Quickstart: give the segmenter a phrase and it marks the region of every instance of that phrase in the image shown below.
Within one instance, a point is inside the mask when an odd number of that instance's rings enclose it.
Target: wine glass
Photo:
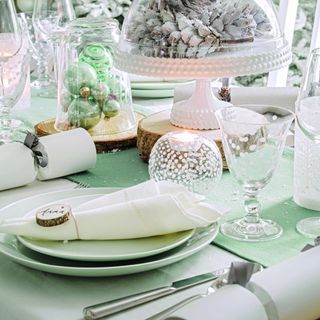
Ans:
[[[297,204],[303,207],[314,210],[320,211],[320,117],[320,48],[312,51],[309,58],[305,76],[300,90],[299,97],[296,104],[296,115],[297,119],[295,129],[295,148],[294,171],[294,199]],[[310,237],[314,238],[320,235],[320,215],[317,217],[311,217],[300,220],[297,224],[297,230],[304,235]]]
[[[35,30],[39,33],[39,36],[46,40],[51,44],[54,57],[54,69],[56,81],[57,81],[58,73],[57,69],[59,65],[60,56],[59,49],[59,45],[62,38],[65,32],[68,23],[76,18],[72,3],[72,0],[35,0],[33,13],[32,20]]]
[[[17,100],[17,91],[12,87],[12,83],[10,73],[8,73],[8,66],[12,61],[13,58],[17,57],[22,45],[22,36],[17,17],[14,5],[13,0],[1,0],[0,3],[0,144],[11,142],[13,129],[20,124],[11,118],[11,111],[12,107]],[[20,95],[22,94],[22,89]]]
[[[43,97],[56,97],[56,87],[54,81],[51,79],[49,69],[49,59],[53,56],[49,46],[49,42],[40,37],[33,26],[31,17],[25,13],[19,13],[18,15],[19,21],[22,27],[25,31],[28,41],[31,50],[32,56],[36,62],[37,66],[37,78],[31,82],[31,86],[36,92],[38,96]]]
[[[288,130],[294,118],[294,114],[291,111],[281,108],[269,106],[238,106],[225,108],[218,110],[216,114],[222,133],[222,137],[223,147],[229,169],[232,174],[243,189],[245,216],[243,217],[228,221],[221,225],[220,231],[225,235],[231,238],[244,241],[262,241],[274,239],[280,236],[282,232],[282,227],[273,221],[260,218],[260,204],[258,198],[259,191],[269,183],[276,168],[283,151]]]

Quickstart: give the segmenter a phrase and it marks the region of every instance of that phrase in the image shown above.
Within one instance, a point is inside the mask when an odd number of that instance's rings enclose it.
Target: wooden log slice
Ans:
[[[145,162],[148,162],[152,147],[161,136],[169,132],[174,131],[186,131],[186,129],[180,128],[175,126],[170,123],[170,110],[166,110],[161,112],[153,114],[140,120],[137,131],[137,147],[139,151],[141,159]],[[226,168],[226,163],[221,140],[220,134],[220,130],[188,130],[189,131],[199,133],[207,138],[207,139],[215,141],[222,155],[224,168]]]
[[[116,149],[124,149],[136,146],[137,138],[137,126],[127,131],[117,132],[119,126],[115,123],[111,123],[106,121],[102,119],[97,126],[92,129],[88,130],[91,135],[93,139],[98,153],[107,152]],[[38,136],[43,136],[58,133],[58,132],[54,127],[55,119],[48,119],[50,120],[43,121],[35,125],[35,131]],[[139,113],[135,113],[137,123],[145,116]]]

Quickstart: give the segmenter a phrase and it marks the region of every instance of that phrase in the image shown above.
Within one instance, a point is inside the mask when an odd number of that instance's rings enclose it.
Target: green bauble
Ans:
[[[98,80],[96,72],[94,68],[89,65],[85,63],[79,62],[80,63],[75,63],[69,66],[65,72],[64,77],[64,84],[68,91],[75,95],[80,95],[80,89],[84,87],[90,88],[94,87]]]
[[[120,107],[121,109],[119,102],[116,100],[107,100],[104,104],[102,110],[105,116],[105,117],[109,118],[114,117],[120,112]]]
[[[101,116],[101,112],[100,108],[98,104],[92,101],[85,100],[80,98],[75,98],[69,107],[68,112],[68,116],[69,122],[73,125],[77,127],[81,127],[85,129],[89,129],[95,126],[100,120]]]
[[[83,49],[79,56],[80,61],[88,64],[93,67],[96,71],[98,79],[103,82],[107,80],[109,70],[110,70],[113,64],[113,59],[112,55],[103,45],[99,44],[90,44]]]
[[[104,83],[97,83],[95,87],[91,89],[91,95],[99,104],[101,108],[102,108],[108,95],[110,94],[110,91],[108,85]]]

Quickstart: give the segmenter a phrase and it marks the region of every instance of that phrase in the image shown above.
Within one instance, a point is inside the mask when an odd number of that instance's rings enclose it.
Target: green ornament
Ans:
[[[91,89],[91,96],[98,102],[101,107],[103,106],[110,92],[108,85],[103,83],[97,83],[95,87]]]
[[[75,95],[80,95],[80,89],[84,87],[89,88],[94,87],[98,80],[96,72],[94,68],[87,64],[81,62],[75,63],[69,66],[65,72],[64,77],[64,84],[68,91]]]
[[[107,100],[103,106],[102,110],[105,116],[105,117],[109,118],[114,117],[119,113],[121,107],[120,106],[119,102],[116,100]]]
[[[108,73],[111,68],[113,64],[113,59],[112,55],[103,45],[99,44],[90,44],[83,49],[79,56],[79,61],[88,64],[93,67],[96,71],[99,81],[104,82],[108,79]]]
[[[68,112],[68,116],[69,122],[73,125],[77,127],[81,127],[85,129],[89,129],[95,126],[100,120],[101,116],[101,112],[100,108],[98,104],[91,101],[86,100],[79,98],[75,98],[69,107]]]

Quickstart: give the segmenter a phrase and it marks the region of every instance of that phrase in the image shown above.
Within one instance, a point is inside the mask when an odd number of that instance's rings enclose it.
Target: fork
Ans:
[[[228,274],[227,274],[220,276],[218,279],[214,280],[211,284],[207,289],[205,293],[191,296],[160,312],[146,319],[147,320],[161,320],[166,318],[179,309],[192,302],[201,298],[205,298],[213,293],[218,289],[226,284],[227,284],[227,278]]]
[[[86,183],[82,182],[80,182],[73,188],[76,189],[90,188],[90,185]]]

